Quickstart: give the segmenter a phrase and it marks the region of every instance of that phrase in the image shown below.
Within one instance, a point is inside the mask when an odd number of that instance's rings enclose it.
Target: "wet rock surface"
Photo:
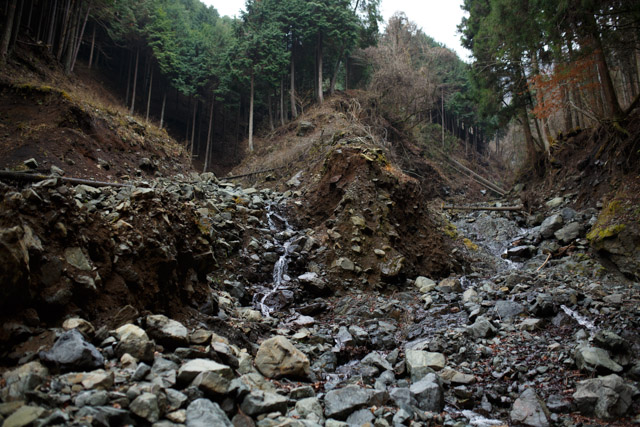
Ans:
[[[326,236],[293,220],[285,206],[301,201],[295,195],[225,184],[209,174],[148,182],[146,187],[117,189],[71,188],[54,183],[22,189],[0,186],[2,198],[16,209],[0,216],[3,272],[11,286],[1,292],[11,309],[3,312],[1,359],[4,365],[0,387],[0,414],[6,425],[301,425],[504,425],[509,423],[574,426],[603,423],[626,425],[638,412],[639,349],[638,284],[611,274],[587,253],[586,228],[572,225],[591,218],[589,212],[571,212],[555,201],[547,223],[507,213],[473,213],[446,217],[460,235],[475,244],[462,249],[470,259],[463,274],[440,277],[416,270],[426,262],[392,248],[367,247],[372,218],[361,212],[341,211]],[[345,229],[369,258],[329,245],[344,242]]]

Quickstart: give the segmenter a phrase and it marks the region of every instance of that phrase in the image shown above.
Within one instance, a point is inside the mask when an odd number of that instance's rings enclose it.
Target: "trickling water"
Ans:
[[[267,299],[278,291],[284,282],[289,279],[286,275],[289,261],[289,256],[292,250],[292,244],[296,237],[294,232],[287,220],[283,217],[277,214],[273,209],[273,205],[269,204],[267,214],[268,224],[271,231],[276,232],[280,229],[284,231],[276,233],[276,239],[274,239],[274,245],[280,245],[277,236],[281,236],[287,240],[282,245],[283,253],[275,264],[272,276],[273,284],[272,289],[263,296],[258,303],[262,316],[269,317],[273,309],[266,304]]]

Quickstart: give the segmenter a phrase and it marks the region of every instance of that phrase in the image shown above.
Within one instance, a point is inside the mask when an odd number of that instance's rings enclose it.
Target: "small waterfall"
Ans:
[[[289,262],[289,256],[293,249],[292,244],[296,238],[295,233],[286,219],[273,210],[273,205],[269,204],[267,213],[269,229],[275,232],[283,228],[283,231],[277,232],[274,242],[275,245],[281,245],[278,236],[285,242],[282,245],[283,253],[275,264],[272,276],[273,284],[272,289],[263,296],[258,303],[261,312],[263,316],[268,317],[273,310],[266,302],[268,298],[279,290],[284,282],[290,280],[286,275]]]

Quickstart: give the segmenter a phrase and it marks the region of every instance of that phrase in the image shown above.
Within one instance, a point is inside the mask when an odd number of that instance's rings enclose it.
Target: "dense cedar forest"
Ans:
[[[411,130],[439,124],[480,153],[493,141],[497,152],[507,132],[515,133],[526,143],[521,151],[540,172],[544,168],[557,135],[605,121],[619,122],[637,104],[640,91],[640,6],[637,2],[613,0],[465,0],[462,7],[468,13],[459,27],[464,46],[472,52],[473,62],[467,65],[452,52],[429,37],[406,16],[398,13],[383,27],[378,0],[329,0],[321,2],[298,0],[249,0],[239,18],[220,17],[216,10],[196,0],[142,0],[134,2],[119,0],[11,0],[3,2],[0,60],[5,63],[18,43],[36,45],[47,51],[70,74],[80,66],[96,70],[111,78],[130,111],[166,127],[175,138],[183,141],[205,171],[211,160],[235,162],[245,144],[251,152],[255,131],[266,131],[294,119],[312,103],[322,103],[324,96],[337,90],[366,89],[377,95],[379,107],[393,125]]]

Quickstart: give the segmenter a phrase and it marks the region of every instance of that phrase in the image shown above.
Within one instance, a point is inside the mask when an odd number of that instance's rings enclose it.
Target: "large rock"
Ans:
[[[406,350],[406,363],[407,369],[411,377],[412,381],[418,381],[424,377],[429,373],[443,369],[446,363],[444,354],[417,350]]]
[[[28,299],[29,295],[27,284],[30,272],[29,267],[29,254],[26,246],[23,240],[24,230],[19,226],[6,229],[0,229],[0,307],[11,307],[18,303]]]
[[[419,381],[411,385],[410,389],[411,397],[416,400],[417,407],[425,411],[441,412],[444,406],[444,395],[441,382],[438,376],[432,373],[427,375]]]
[[[255,362],[256,368],[264,375],[269,378],[279,378],[283,377],[300,378],[308,378],[310,371],[310,363],[308,357],[294,346],[288,339],[282,336],[277,336],[264,341],[261,345],[256,355]]]
[[[115,333],[119,340],[119,341],[115,349],[116,356],[121,357],[127,353],[139,360],[149,363],[153,363],[154,359],[155,344],[149,338],[145,331],[141,328],[132,324],[126,324],[115,330]]]
[[[64,371],[87,371],[96,369],[104,366],[104,358],[100,352],[91,344],[86,341],[81,333],[76,328],[63,333],[54,344],[50,351],[40,353],[40,358],[44,361],[54,365]]]
[[[255,416],[266,413],[277,412],[286,413],[288,398],[273,392],[266,392],[259,390],[254,390],[245,397],[240,407],[241,410],[248,415]]]
[[[540,234],[543,238],[548,239],[554,236],[554,233],[562,227],[564,222],[562,215],[558,214],[554,214],[544,220],[540,226],[539,230]]]
[[[550,425],[549,419],[550,414],[544,402],[540,399],[532,388],[528,388],[522,393],[514,403],[510,415],[512,421],[528,426],[537,427],[545,427]]]
[[[313,422],[322,423],[324,420],[323,409],[318,398],[314,397],[307,397],[309,398],[304,398],[295,403],[295,407],[296,411],[301,418],[306,419]]]
[[[208,359],[194,359],[185,363],[179,368],[177,377],[178,381],[184,384],[192,381],[201,373],[209,372],[220,378],[227,379],[225,380],[230,381],[234,378],[233,373],[230,367]]]
[[[610,420],[625,415],[631,404],[634,391],[632,387],[624,382],[622,378],[615,374],[608,375],[608,376],[585,380],[578,382],[576,389],[573,397],[580,412],[585,415],[595,415],[596,417]]]
[[[151,423],[158,421],[160,417],[160,410],[158,404],[158,399],[156,395],[152,393],[145,392],[134,399],[129,408],[135,415],[148,421]]]
[[[487,319],[481,316],[477,318],[475,322],[471,325],[467,327],[466,332],[470,335],[476,338],[486,338],[494,336],[497,332],[497,328]]]
[[[325,416],[328,418],[334,418],[340,420],[344,420],[352,413],[367,406],[372,394],[370,390],[364,389],[354,385],[343,388],[331,390],[325,395]]]
[[[502,320],[506,320],[511,319],[519,315],[524,312],[524,306],[514,301],[500,300],[495,303],[494,310],[497,316]]]
[[[6,419],[2,425],[4,427],[23,427],[31,425],[35,421],[45,412],[45,409],[37,406],[23,406]]]
[[[0,391],[0,399],[5,402],[25,399],[25,393],[34,389],[45,381],[49,373],[47,368],[37,361],[33,361],[12,370],[6,372],[1,376],[5,385]]]
[[[213,426],[228,427],[232,427],[233,425],[227,416],[217,403],[215,403],[207,399],[202,398],[194,400],[187,408],[186,413],[186,427],[209,427]]]
[[[188,345],[188,331],[186,327],[179,322],[171,319],[163,315],[150,315],[146,317],[146,331],[152,339],[165,346],[172,348]]]
[[[581,228],[579,222],[571,222],[554,233],[555,238],[565,244],[567,244],[579,237]]]
[[[620,373],[624,368],[611,359],[608,352],[605,350],[600,348],[587,345],[580,345],[575,349],[574,356],[578,369],[592,372],[595,371],[611,373],[609,372]]]

